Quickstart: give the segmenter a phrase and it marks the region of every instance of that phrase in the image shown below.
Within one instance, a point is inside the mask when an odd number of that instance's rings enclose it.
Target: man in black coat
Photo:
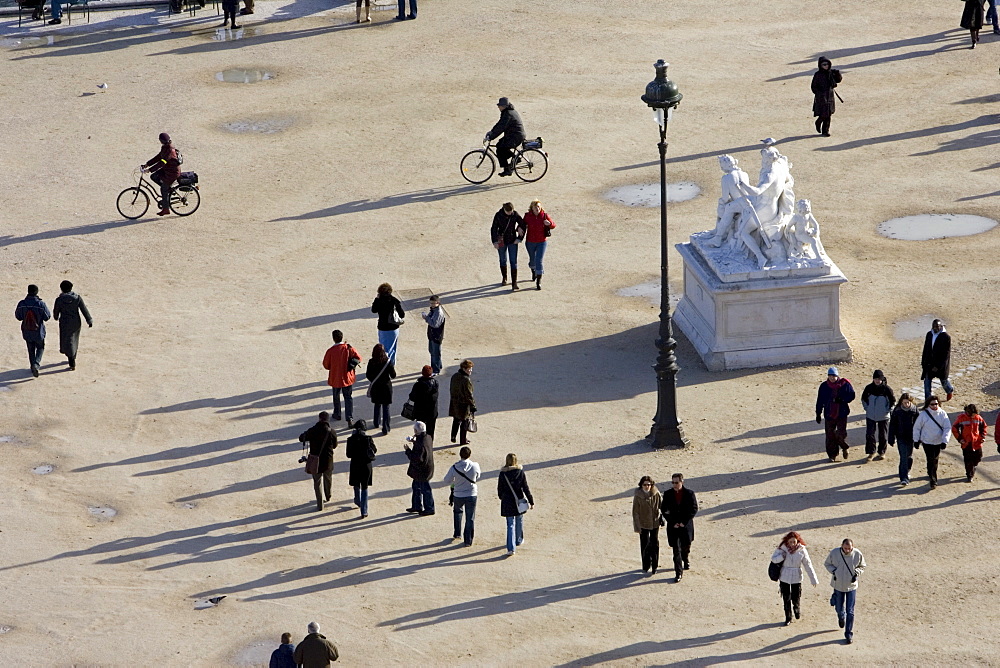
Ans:
[[[924,382],[924,390],[925,396],[931,396],[931,389],[932,379],[936,378],[940,379],[942,386],[947,393],[946,401],[951,400],[955,391],[949,379],[951,342],[950,335],[946,332],[944,324],[940,319],[933,319],[931,331],[926,334],[921,359],[922,374],[921,378]]]
[[[690,546],[694,539],[694,524],[693,519],[698,511],[698,506],[695,493],[683,485],[684,475],[676,472],[672,477],[672,491],[665,492],[662,498],[661,513],[665,523],[668,540],[673,550],[673,557],[676,581],[681,581],[683,570],[690,569],[689,558]]]
[[[830,130],[831,118],[836,108],[835,89],[843,79],[840,71],[833,68],[830,60],[822,55],[818,60],[818,70],[814,73],[811,85],[811,89],[814,95],[813,112],[816,119],[815,123],[816,131],[824,136],[830,136]]]
[[[408,445],[404,445],[404,451],[409,461],[407,474],[412,480],[412,496],[411,507],[406,509],[409,513],[416,513],[422,516],[435,515],[435,507],[430,482],[434,473],[434,462],[433,437],[426,433],[426,425],[420,421],[414,421],[414,436],[405,439],[414,444],[412,450]]]
[[[519,114],[506,97],[501,97],[498,101],[497,105],[501,112],[500,118],[496,124],[485,136],[485,140],[489,141],[503,134],[503,138],[496,144],[496,153],[502,170],[498,176],[505,177],[514,174],[508,163],[514,149],[524,142],[525,136],[523,124]]]
[[[439,383],[433,376],[433,368],[426,364],[422,369],[420,378],[416,381],[409,394],[408,398],[413,404],[413,420],[425,423],[427,432],[432,438],[435,433],[436,422],[438,415],[439,391]]]
[[[318,457],[319,463],[317,472],[312,474],[317,505],[317,511],[323,511],[324,496],[321,492],[321,480],[323,484],[323,491],[325,495],[325,501],[329,502],[331,498],[333,467],[333,452],[337,445],[337,437],[329,422],[329,413],[324,411],[319,414],[317,424],[301,434],[299,438],[299,442],[309,442],[309,454]]]

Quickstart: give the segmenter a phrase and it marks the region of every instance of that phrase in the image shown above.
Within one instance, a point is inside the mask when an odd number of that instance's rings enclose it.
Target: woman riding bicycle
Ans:
[[[160,210],[157,215],[162,216],[170,214],[169,208],[172,184],[178,179],[180,172],[180,162],[177,151],[172,144],[169,134],[163,132],[158,135],[161,146],[158,154],[145,163],[144,167],[149,171],[151,180],[160,186],[161,195]]]

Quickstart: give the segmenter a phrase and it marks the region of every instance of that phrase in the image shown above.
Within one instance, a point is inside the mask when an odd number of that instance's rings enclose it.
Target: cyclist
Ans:
[[[150,172],[150,178],[160,186],[161,196],[159,216],[169,215],[170,211],[169,207],[172,184],[176,181],[180,173],[180,162],[176,148],[172,144],[169,134],[163,132],[158,135],[161,146],[158,154],[145,163],[144,170]]]
[[[513,172],[508,163],[516,147],[523,143],[525,136],[523,124],[520,115],[506,97],[501,97],[498,101],[497,105],[500,110],[500,119],[496,124],[485,136],[484,141],[489,141],[503,134],[503,138],[496,144],[496,153],[502,170],[498,175],[502,177],[511,176]]]

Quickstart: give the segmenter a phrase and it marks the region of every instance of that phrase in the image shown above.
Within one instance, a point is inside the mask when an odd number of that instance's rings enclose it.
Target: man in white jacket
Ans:
[[[454,520],[454,530],[453,539],[464,538],[464,543],[467,547],[473,545],[474,533],[474,522],[478,495],[477,482],[481,475],[480,464],[470,461],[472,449],[466,446],[460,449],[460,461],[455,463],[448,471],[444,477],[444,482],[451,483],[453,490]],[[464,530],[462,526],[463,510],[465,515]]]
[[[940,408],[940,400],[936,395],[932,395],[927,398],[925,405],[914,424],[913,431],[914,448],[923,446],[927,460],[927,469],[931,489],[936,488],[938,463],[940,452],[945,448],[951,437],[950,421],[946,412]]]
[[[832,602],[837,613],[840,627],[845,629],[845,637],[847,644],[851,644],[853,640],[853,631],[855,612],[856,593],[858,586],[858,579],[866,567],[866,563],[863,555],[860,550],[854,548],[852,539],[844,539],[841,546],[832,550],[824,562],[824,566],[832,575],[831,584],[833,588]]]

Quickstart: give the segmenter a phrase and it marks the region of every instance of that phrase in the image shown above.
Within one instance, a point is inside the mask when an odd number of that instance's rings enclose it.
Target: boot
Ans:
[[[157,214],[159,216],[163,216],[171,214],[169,208],[162,208]]]
[[[535,281],[537,276],[533,267],[529,265],[529,269],[531,270],[531,281]]]
[[[831,119],[828,117],[824,118],[821,126],[822,136],[830,136],[830,129]]]
[[[542,276],[543,275],[539,274],[535,276],[536,290],[541,290],[541,284]]]
[[[364,22],[366,23],[370,23],[371,21],[370,9],[370,5],[366,4],[364,8],[365,15],[364,16]],[[364,516],[367,517],[367,515]]]
[[[362,23],[362,8],[358,5],[356,8],[356,21],[358,24]]]
[[[817,117],[815,124],[816,131],[817,133],[821,133],[822,131],[821,126],[822,122],[821,118]]]
[[[520,289],[517,283],[517,268],[511,268],[511,281],[512,291],[517,291]]]
[[[75,357],[68,357],[68,365],[70,370],[75,370],[76,366],[76,362]]]
[[[507,265],[501,265],[502,282],[501,285],[507,285],[508,281]]]

